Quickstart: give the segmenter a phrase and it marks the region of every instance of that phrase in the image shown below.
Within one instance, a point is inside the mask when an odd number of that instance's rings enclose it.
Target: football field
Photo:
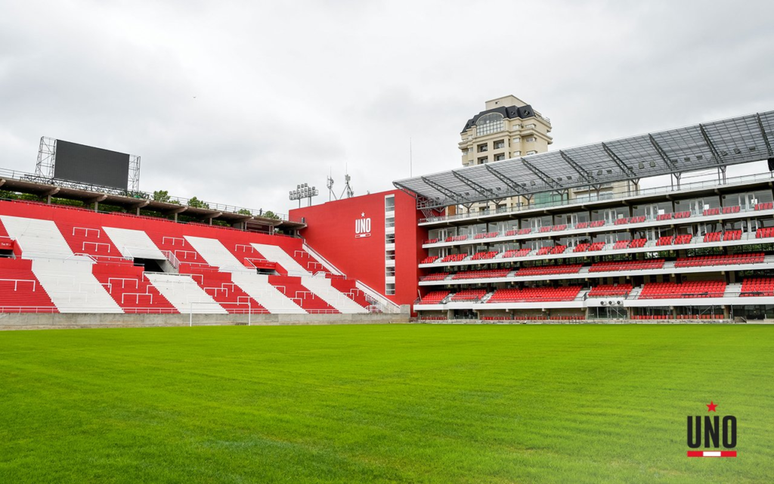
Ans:
[[[0,332],[0,483],[72,482],[287,483],[319,482],[558,483],[572,482],[761,483],[774,481],[774,325],[345,325],[335,326],[201,327]],[[736,458],[687,458],[687,416],[734,416],[738,421]],[[717,405],[716,412],[707,412],[710,401]]]

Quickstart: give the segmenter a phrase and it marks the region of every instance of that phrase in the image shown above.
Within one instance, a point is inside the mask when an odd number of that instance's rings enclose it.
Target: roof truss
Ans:
[[[723,170],[728,166],[774,158],[772,143],[774,135],[774,110],[719,121],[561,150],[477,165],[396,181],[395,186],[415,196],[419,208],[439,208],[451,205],[462,205],[497,200],[510,196],[530,197],[535,194],[550,192],[565,193],[574,188],[597,187],[603,184],[630,181],[667,174],[679,177],[684,173],[717,168]]]

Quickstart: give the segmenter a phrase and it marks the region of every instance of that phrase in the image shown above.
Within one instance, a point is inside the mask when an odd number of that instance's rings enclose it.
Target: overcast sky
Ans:
[[[484,100],[514,93],[553,121],[553,150],[774,109],[774,2],[664,1],[368,1],[364,0],[271,2],[191,1],[0,1],[0,168],[33,172],[41,135],[142,156],[140,186],[143,191],[166,189],[170,194],[286,213],[296,202],[288,201],[288,191],[304,181],[321,189],[317,202],[327,200],[326,175],[332,173],[338,195],[347,169],[356,194],[393,189],[391,182],[409,176],[409,138],[413,148],[414,176],[460,167],[459,134],[467,119],[484,109]]]

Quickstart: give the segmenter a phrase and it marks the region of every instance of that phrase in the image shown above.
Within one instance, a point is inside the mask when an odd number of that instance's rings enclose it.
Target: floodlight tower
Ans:
[[[307,183],[304,183],[296,186],[298,187],[294,190],[289,191],[289,200],[298,200],[299,204],[299,209],[301,206],[301,200],[307,197],[308,201],[310,207],[311,206],[313,197],[319,195],[318,189],[314,186],[310,187]]]

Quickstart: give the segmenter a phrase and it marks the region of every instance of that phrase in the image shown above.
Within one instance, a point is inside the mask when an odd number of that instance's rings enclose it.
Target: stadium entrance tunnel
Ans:
[[[142,266],[146,272],[176,272],[173,267],[168,261],[164,260],[147,259],[139,258],[134,258],[134,266]]]

